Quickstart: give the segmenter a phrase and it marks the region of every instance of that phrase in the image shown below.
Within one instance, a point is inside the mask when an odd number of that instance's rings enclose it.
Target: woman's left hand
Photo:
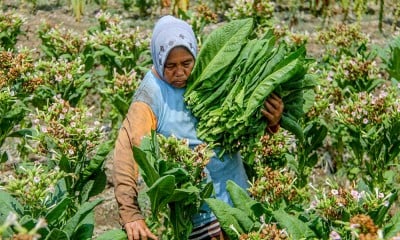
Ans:
[[[264,101],[264,108],[261,109],[262,114],[267,118],[269,128],[278,126],[283,112],[284,106],[282,99],[277,95],[277,94],[273,93],[268,97],[268,99]]]

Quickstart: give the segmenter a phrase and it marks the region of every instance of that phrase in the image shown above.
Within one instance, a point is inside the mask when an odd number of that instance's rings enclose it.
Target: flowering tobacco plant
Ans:
[[[14,49],[15,45],[16,44],[18,35],[22,32],[21,29],[22,25],[25,23],[25,19],[24,19],[16,14],[8,12],[4,13],[1,9],[0,12],[0,49],[2,48],[6,50],[10,50]]]
[[[55,58],[57,59],[61,57],[68,59],[73,59],[78,56],[82,49],[85,44],[85,39],[83,38],[77,33],[57,25],[55,26],[48,24],[50,23],[43,22],[40,27],[38,33],[39,37],[42,41],[41,48],[45,55],[51,58]]]
[[[339,57],[343,54],[349,54],[351,55],[357,52],[359,48],[365,46],[369,39],[366,35],[362,33],[359,25],[355,24],[348,25],[341,23],[343,24],[336,24],[330,28],[324,31],[319,32],[316,39],[321,45],[325,47],[325,50],[323,58],[325,61]]]
[[[272,1],[242,0],[237,0],[231,3],[231,8],[226,9],[225,16],[230,20],[247,18],[252,17],[255,19],[256,23],[262,26],[269,25],[273,16],[274,10],[274,4]]]
[[[128,111],[131,100],[133,95],[139,84],[141,75],[134,70],[130,70],[132,71],[121,73],[121,74],[114,70],[113,78],[109,80],[105,80],[106,87],[99,88],[99,92],[102,97],[101,107],[102,111],[102,115],[105,119],[109,119],[113,130],[117,130],[124,117]]]
[[[32,166],[25,166],[21,165],[17,170],[16,175],[10,175],[7,180],[4,188],[16,198],[23,205],[27,207],[25,209],[34,219],[45,215],[53,203],[53,198],[56,193],[56,185],[59,180],[67,175],[57,167],[53,169],[47,169],[38,163],[37,163]]]
[[[278,209],[281,204],[286,203],[295,204],[295,202],[301,202],[302,198],[300,191],[297,190],[294,183],[296,178],[294,173],[289,171],[285,169],[279,170],[274,170],[269,167],[259,167],[257,172],[257,176],[253,182],[248,190],[253,197],[257,200],[264,203],[269,205],[269,207]]]
[[[33,57],[30,51],[26,49],[21,49],[18,53],[14,53],[10,51],[0,50],[0,89],[4,87],[10,87],[13,92],[15,92],[15,95],[22,95],[27,92],[23,87],[29,84],[26,83],[26,76],[34,71]]]
[[[33,95],[31,102],[33,106],[41,108],[43,106],[54,96],[59,96],[73,106],[75,106],[82,101],[88,93],[89,88],[93,87],[93,82],[90,75],[85,72],[85,66],[81,58],[77,57],[76,59],[70,60],[63,59],[46,61],[40,60],[34,63],[35,71],[27,76],[26,85],[25,89]]]
[[[149,32],[137,27],[133,29],[126,26],[124,24],[120,19],[102,11],[96,15],[100,25],[99,29],[94,28],[89,32],[85,38],[86,42],[84,46],[83,53],[87,68],[91,69],[95,65],[100,64],[106,71],[109,78],[111,78],[116,70],[119,74],[123,74],[127,70],[134,70],[141,73],[141,67],[146,67],[151,64],[150,51],[149,53],[150,36]]]
[[[44,110],[37,110],[36,114],[31,114],[33,126],[37,131],[37,135],[33,137],[38,143],[37,147],[31,149],[43,156],[49,155],[58,162],[60,161],[62,157],[68,157],[70,162],[79,165],[80,157],[84,155],[91,154],[95,148],[103,139],[103,135],[100,128],[101,123],[97,121],[91,122],[92,118],[92,112],[86,108],[80,107],[74,107],[70,105],[68,101],[63,100],[60,96],[55,96],[53,99],[54,102],[44,107]]]
[[[376,187],[382,188],[385,181],[385,175],[397,161],[399,153],[396,146],[400,143],[400,115],[399,86],[388,85],[369,93],[362,92],[357,94],[353,94],[347,101],[347,103],[336,107],[336,115],[344,130],[350,134],[345,140],[349,146],[347,150],[351,153],[351,157],[349,161],[344,162],[349,172],[364,172],[362,175],[371,188]]]
[[[160,214],[166,216],[166,226],[173,229],[173,235],[170,239],[187,239],[192,230],[192,224],[191,219],[193,214],[197,213],[204,198],[209,197],[212,192],[212,183],[206,183],[203,169],[214,153],[211,150],[207,145],[199,145],[193,149],[189,148],[188,142],[183,139],[178,139],[174,136],[166,137],[152,132],[151,136],[142,139],[141,147],[133,147],[134,157],[140,168],[143,179],[148,187],[147,194],[149,196],[151,204],[151,210],[154,222],[160,221]]]
[[[310,187],[316,192],[307,211],[308,214],[315,214],[323,221],[325,226],[333,231],[326,229],[321,231],[326,233],[330,232],[331,239],[340,239],[340,235],[344,239],[349,239],[356,234],[372,234],[377,238],[378,228],[381,232],[385,229],[390,229],[392,225],[389,210],[398,196],[396,191],[384,193],[377,188],[371,191],[367,188],[360,190],[364,188],[362,182],[346,187],[328,179],[326,182],[326,188],[318,189],[310,184]],[[357,239],[362,239],[361,236],[357,236]],[[389,236],[389,230],[385,233]]]

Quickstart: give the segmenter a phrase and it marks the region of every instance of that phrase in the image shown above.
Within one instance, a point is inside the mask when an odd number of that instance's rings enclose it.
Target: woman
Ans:
[[[118,203],[121,221],[127,233],[129,240],[136,239],[158,239],[155,235],[149,230],[140,211],[137,200],[137,186],[138,168],[133,159],[132,146],[139,146],[141,139],[153,130],[167,137],[173,135],[182,139],[188,139],[191,148],[203,142],[197,138],[195,129],[197,121],[186,107],[184,97],[186,82],[194,66],[197,53],[197,43],[195,35],[191,27],[186,22],[171,16],[165,16],[160,19],[154,27],[151,45],[151,51],[153,63],[153,67],[145,76],[136,92],[131,106],[119,132],[114,153],[114,169],[113,174],[116,199]],[[205,171],[209,180],[213,182],[216,197],[226,202],[231,203],[227,192],[225,188],[227,180],[232,180],[244,188],[248,187],[247,178],[240,155],[236,154],[225,154],[222,161],[216,157],[212,158],[206,167]],[[194,229],[190,239],[223,239],[223,235],[219,225],[210,209],[205,207],[206,212],[193,216]],[[268,122],[269,128],[277,132],[283,109],[283,104],[280,98],[273,94],[264,104],[266,108],[261,111]]]

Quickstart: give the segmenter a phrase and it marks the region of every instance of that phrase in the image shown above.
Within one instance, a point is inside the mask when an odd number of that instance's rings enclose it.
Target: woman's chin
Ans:
[[[173,83],[173,86],[177,88],[182,88],[186,86],[186,81],[177,81]]]

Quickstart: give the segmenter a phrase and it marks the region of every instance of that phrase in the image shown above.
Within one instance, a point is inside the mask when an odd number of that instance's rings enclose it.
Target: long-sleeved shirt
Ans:
[[[190,147],[195,147],[203,142],[197,138],[196,129],[197,120],[186,107],[184,100],[184,95],[185,89],[181,88],[175,88],[164,81],[156,77],[152,72],[148,72],[135,93],[133,102],[119,132],[114,153],[114,169],[113,174],[116,199],[118,203],[120,216],[122,224],[140,219],[143,219],[138,205],[137,198],[138,193],[137,186],[138,168],[134,161],[133,157],[132,146],[139,146],[142,137],[154,130],[159,133],[167,137],[173,135],[181,139],[187,139]],[[213,182],[215,197],[231,204],[231,201],[228,193],[226,190],[226,181],[231,180],[235,182],[240,186],[244,188],[248,188],[247,178],[241,158],[239,154],[225,154],[222,161],[215,155],[206,166],[205,171],[208,180]],[[206,206],[202,210],[206,211],[193,216],[194,227],[207,223],[216,219],[209,208]]]

